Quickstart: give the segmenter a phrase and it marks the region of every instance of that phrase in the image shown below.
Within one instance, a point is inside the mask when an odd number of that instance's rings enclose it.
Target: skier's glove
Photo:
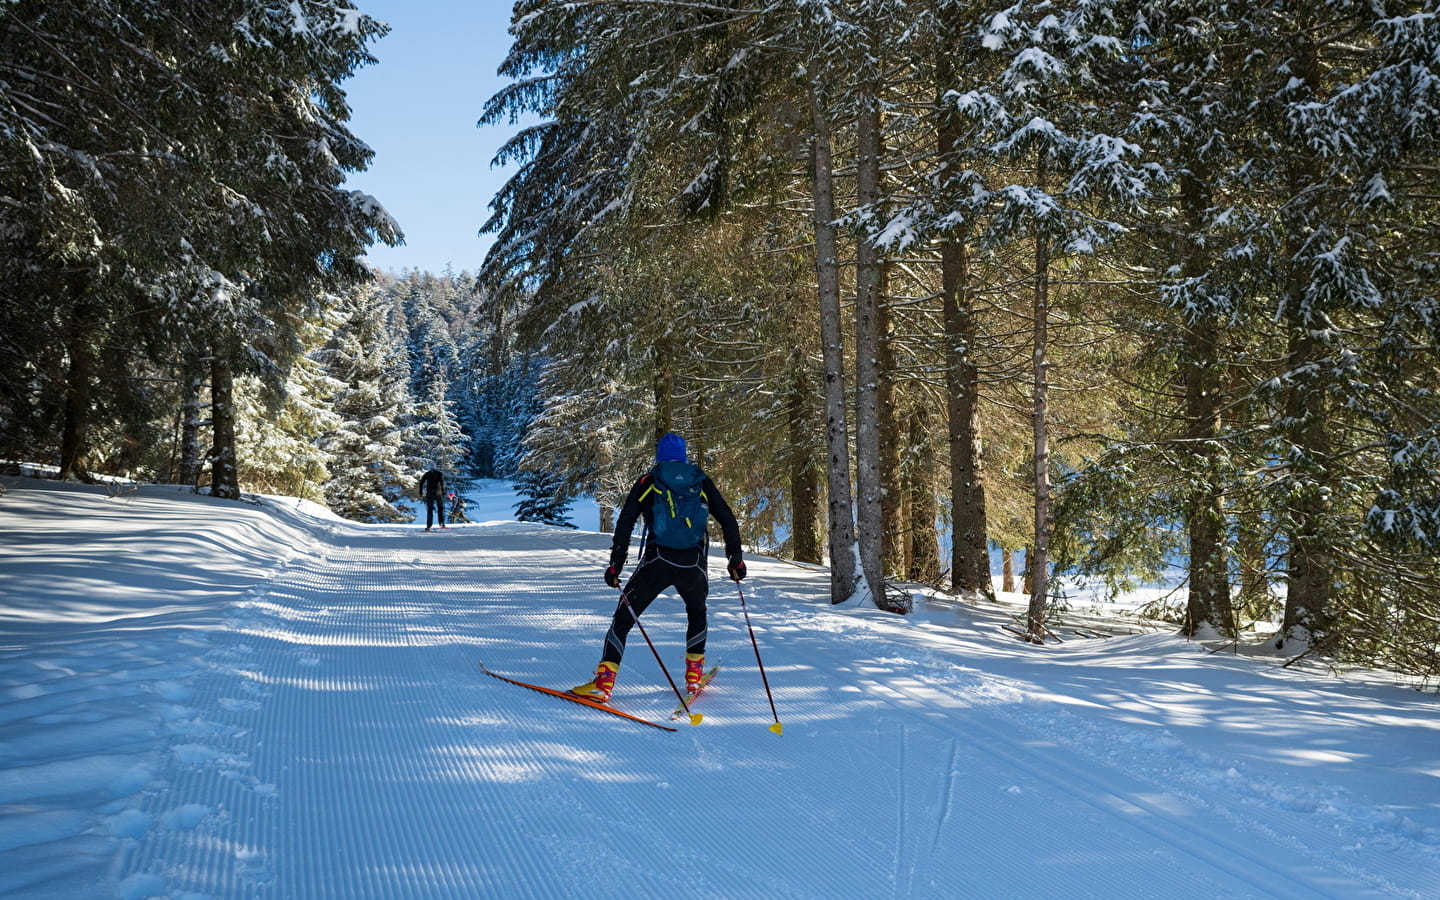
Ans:
[[[727,571],[732,579],[737,582],[741,581],[746,577],[747,569],[743,557],[738,554],[729,558],[727,567]]]
[[[604,577],[605,584],[612,588],[620,588],[620,572],[616,567],[612,565],[605,570]]]

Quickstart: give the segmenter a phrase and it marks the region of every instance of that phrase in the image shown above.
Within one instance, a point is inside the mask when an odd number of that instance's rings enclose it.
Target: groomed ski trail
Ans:
[[[712,561],[710,652],[727,660],[725,678],[705,693],[705,721],[672,734],[632,726],[571,704],[550,703],[481,675],[477,660],[522,680],[564,688],[592,671],[615,596],[600,583],[609,537],[516,523],[451,527],[442,540],[415,529],[333,524],[236,605],[174,716],[182,722],[148,811],[173,827],[151,828],[131,843],[114,873],[122,897],[438,898],[595,896],[728,898],[1025,897],[1417,897],[1440,894],[1439,843],[1428,829],[1378,826],[1372,848],[1341,847],[1333,815],[1384,817],[1378,810],[1314,809],[1239,790],[1228,761],[1190,756],[1184,773],[1145,756],[1176,757],[1157,730],[1049,702],[1036,684],[991,674],[954,639],[871,611],[846,614],[826,609],[823,577],[754,559],[746,597],[785,733],[776,736],[734,590]],[[637,630],[632,637],[613,700],[628,711],[664,719],[675,699]],[[683,607],[667,593],[644,619],[672,674],[683,660]]]

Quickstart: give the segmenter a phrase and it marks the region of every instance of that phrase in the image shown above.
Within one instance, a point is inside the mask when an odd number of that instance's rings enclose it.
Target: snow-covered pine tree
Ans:
[[[1238,400],[1246,380],[1233,360],[1267,331],[1266,316],[1255,309],[1246,271],[1253,262],[1218,252],[1234,229],[1229,197],[1248,194],[1241,175],[1253,101],[1253,84],[1230,67],[1245,51],[1222,4],[1162,2],[1147,4],[1128,43],[1133,49],[1115,60],[1104,86],[1111,105],[1130,116],[1130,132],[1146,145],[1148,157],[1164,169],[1168,190],[1158,195],[1134,227],[1147,238],[1134,257],[1144,271],[1158,272],[1159,297],[1174,321],[1161,320],[1141,306],[1128,316],[1156,365],[1143,367],[1156,380],[1153,403],[1166,412],[1115,442],[1113,454],[1101,458],[1086,475],[1127,495],[1141,485],[1163,484],[1166,488],[1130,498],[1125,544],[1163,558],[1167,532],[1181,522],[1183,542],[1174,551],[1188,555],[1188,590],[1181,628],[1189,635],[1233,635],[1239,627],[1231,594],[1232,528],[1249,513],[1236,506],[1239,458],[1233,438],[1251,427]],[[1073,507],[1107,505],[1086,490],[1077,490]],[[1121,559],[1128,550],[1115,549],[1111,555]]]
[[[334,395],[333,410],[341,419],[339,426],[322,437],[319,444],[330,455],[330,480],[325,487],[326,503],[338,515],[363,522],[397,522],[411,520],[403,500],[413,489],[419,476],[404,465],[401,421],[413,404],[405,391],[405,368],[403,352],[388,333],[378,292],[364,289],[353,292],[344,304],[345,319],[319,356],[329,376],[341,384]]]
[[[488,359],[464,366],[467,373],[465,395],[466,413],[464,421],[470,437],[468,464],[470,470],[478,478],[510,478],[517,472],[523,455],[522,438],[540,407],[536,386],[540,367],[533,357],[518,354],[508,359],[497,372],[487,373]],[[488,348],[486,342],[470,344],[463,358],[472,360],[472,354]]]
[[[516,520],[570,528],[576,527],[568,518],[571,502],[566,496],[564,490],[564,477],[555,473],[539,471],[521,471],[513,484],[520,499],[514,507]]]
[[[1032,588],[1028,614],[1030,640],[1043,641],[1049,592],[1050,543],[1053,524],[1049,394],[1052,372],[1050,341],[1053,267],[1058,257],[1090,254],[1125,230],[1116,220],[1147,199],[1149,181],[1137,146],[1119,134],[1126,123],[1090,101],[1100,65],[1128,47],[1110,0],[1081,0],[1059,10],[1045,0],[1030,3],[1021,1],[986,21],[982,34],[986,47],[1004,56],[1008,64],[988,97],[976,97],[968,104],[991,134],[987,147],[997,159],[1017,167],[1024,178],[993,190],[998,202],[983,239],[992,246],[1027,239],[1032,251],[1032,405],[1034,493],[1034,543],[1029,559]]]
[[[447,474],[447,486],[461,488],[469,479],[463,464],[468,455],[467,440],[460,426],[450,395],[448,378],[439,366],[422,384],[426,394],[405,419],[403,444],[410,469],[421,472],[433,467]]]
[[[237,445],[241,482],[253,491],[299,497],[324,502],[325,485],[329,480],[328,455],[319,445],[318,438],[339,428],[341,421],[331,405],[334,396],[344,385],[327,375],[324,367],[315,357],[319,344],[330,337],[324,324],[312,321],[302,334],[311,351],[294,359],[278,392],[273,383],[254,375],[242,375],[237,386]]]
[[[1436,324],[1435,251],[1440,244],[1440,208],[1432,177],[1440,140],[1440,24],[1433,12],[1400,5],[1331,2],[1315,6],[1264,7],[1244,17],[1252,42],[1272,58],[1258,74],[1257,123],[1271,142],[1270,164],[1259,169],[1275,205],[1253,234],[1253,245],[1270,253],[1274,318],[1284,327],[1283,365],[1263,392],[1279,414],[1266,453],[1276,463],[1268,489],[1287,547],[1287,594],[1282,641],[1295,649],[1319,645],[1340,653],[1361,629],[1390,629],[1397,618],[1413,626],[1426,617],[1407,609],[1410,596],[1425,597],[1432,610],[1436,592],[1416,592],[1440,544],[1432,528],[1440,490],[1435,419]],[[1356,646],[1374,647],[1368,636]]]
[[[988,536],[992,525],[987,514],[985,457],[982,453],[981,396],[984,350],[978,297],[983,281],[973,244],[994,196],[984,174],[991,164],[982,134],[966,127],[980,118],[964,108],[986,100],[982,89],[996,79],[1003,66],[1001,58],[981,46],[977,7],[963,0],[941,0],[912,16],[903,45],[910,49],[914,83],[908,90],[929,93],[902,132],[914,147],[903,161],[911,179],[896,191],[898,206],[879,224],[883,229],[876,239],[892,254],[934,253],[928,271],[918,278],[917,293],[926,289],[938,292],[941,309],[932,314],[933,355],[938,355],[943,382],[944,440],[949,450],[947,489],[952,537],[948,567],[953,591],[992,597]],[[919,494],[933,489],[929,484],[913,483],[911,504],[930,509],[935,501]],[[915,535],[921,524],[912,516],[906,531]],[[910,365],[934,369],[936,363],[918,360]],[[929,548],[917,548],[923,557]]]
[[[404,310],[405,341],[410,361],[410,392],[417,397],[430,397],[433,393],[433,382],[443,379],[447,383],[454,382],[458,353],[450,328],[440,310],[440,305],[453,306],[452,288],[447,281],[413,274],[395,287]]]
[[[608,531],[613,523],[613,515],[636,476],[653,458],[650,410],[643,390],[614,381],[596,383],[584,362],[561,357],[538,369],[537,392],[529,398],[528,413],[516,463],[520,469],[564,473],[556,488],[565,497],[592,496],[600,507],[599,531]]]
[[[721,416],[706,417],[716,393],[744,393],[734,378],[754,379],[758,359],[782,374],[793,348],[788,339],[744,347],[732,327],[738,294],[795,299],[787,284],[755,289],[755,269],[790,250],[767,228],[758,257],[730,256],[738,245],[717,222],[736,184],[751,190],[797,163],[794,140],[779,154],[766,137],[752,143],[742,165],[734,135],[753,130],[745,121],[762,109],[761,118],[784,107],[761,105],[755,83],[786,83],[786,64],[767,73],[753,30],[758,10],[732,15],[688,5],[566,8],[538,4],[525,7],[524,27],[512,58],[518,75],[553,66],[556,76],[518,84],[492,101],[495,113],[530,101],[556,125],[515,144],[536,160],[506,190],[518,203],[496,210],[505,232],[486,266],[486,274],[526,350],[555,359],[586,358],[590,363],[568,368],[581,379],[562,388],[566,398],[619,390],[654,398],[639,420],[622,423],[630,435],[617,444],[648,449],[656,430],[679,426],[701,446],[716,448],[732,437],[740,447],[784,448],[746,433],[755,413],[723,399]],[[697,343],[716,356],[736,358],[724,378],[705,377]],[[609,456],[607,481],[633,477],[627,453]],[[601,214],[561,215],[552,198],[558,193],[567,204],[597,204]],[[582,140],[569,141],[561,126],[583,122]],[[753,390],[744,399],[753,402],[766,396]],[[533,297],[522,296],[521,285],[535,288]],[[813,459],[813,447],[795,459]],[[598,446],[585,454],[606,456]]]
[[[362,169],[372,152],[345,127],[349,110],[337,83],[370,58],[364,46],[385,28],[344,4],[307,0],[286,5],[250,0],[222,8],[203,4],[123,4],[46,0],[8,4],[0,38],[0,195],[6,198],[0,235],[0,289],[29,333],[5,344],[19,366],[0,365],[0,372],[21,372],[35,362],[58,374],[63,396],[21,406],[38,411],[65,473],[81,472],[93,427],[152,411],[106,399],[129,395],[146,366],[174,366],[198,347],[213,360],[215,493],[238,496],[230,426],[234,404],[227,387],[248,369],[253,344],[284,333],[314,290],[366,276],[356,259],[371,240],[396,240],[394,224],[373,199],[341,188],[344,172]],[[48,354],[63,347],[59,369]]]

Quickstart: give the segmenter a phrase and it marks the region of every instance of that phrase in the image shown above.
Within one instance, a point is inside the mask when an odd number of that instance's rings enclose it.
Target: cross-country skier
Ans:
[[[437,518],[441,529],[445,529],[445,502],[444,497],[445,489],[443,473],[432,468],[420,478],[418,491],[426,506],[426,516],[427,522],[425,530],[430,531]]]
[[[452,491],[445,496],[450,509],[449,520],[450,523],[469,523],[470,521],[465,515],[465,502],[464,498]]]
[[[705,529],[707,517],[713,516],[720,525],[724,539],[728,573],[737,583],[746,576],[738,525],[732,510],[711,479],[697,466],[686,461],[686,442],[677,434],[667,433],[657,441],[656,465],[632,486],[619,514],[614,533],[609,567],[604,572],[604,582],[618,589],[635,522],[643,515],[645,528],[639,564],[625,586],[603,643],[602,657],[592,681],[572,688],[570,692],[603,702],[609,701],[631,627],[657,596],[668,587],[674,587],[685,603],[687,616],[686,655],[686,688],[693,694],[703,675],[707,627],[708,576],[706,569],[708,541]]]

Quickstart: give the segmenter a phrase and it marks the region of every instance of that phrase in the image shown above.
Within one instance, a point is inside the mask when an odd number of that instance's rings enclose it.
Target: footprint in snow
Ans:
[[[212,808],[202,804],[187,804],[171,810],[165,813],[162,820],[166,828],[172,831],[182,831],[194,829],[200,825],[206,817],[212,813]]]
[[[167,891],[166,881],[163,876],[143,873],[138,873],[125,878],[117,887],[117,897],[121,900],[143,900],[153,897],[166,895]]]
[[[175,702],[180,702],[192,699],[194,692],[193,688],[187,684],[175,681],[157,681],[151,686],[151,690],[163,699]]]
[[[113,837],[138,839],[142,838],[150,828],[154,818],[140,809],[128,809],[109,817],[106,821],[107,830]]]

